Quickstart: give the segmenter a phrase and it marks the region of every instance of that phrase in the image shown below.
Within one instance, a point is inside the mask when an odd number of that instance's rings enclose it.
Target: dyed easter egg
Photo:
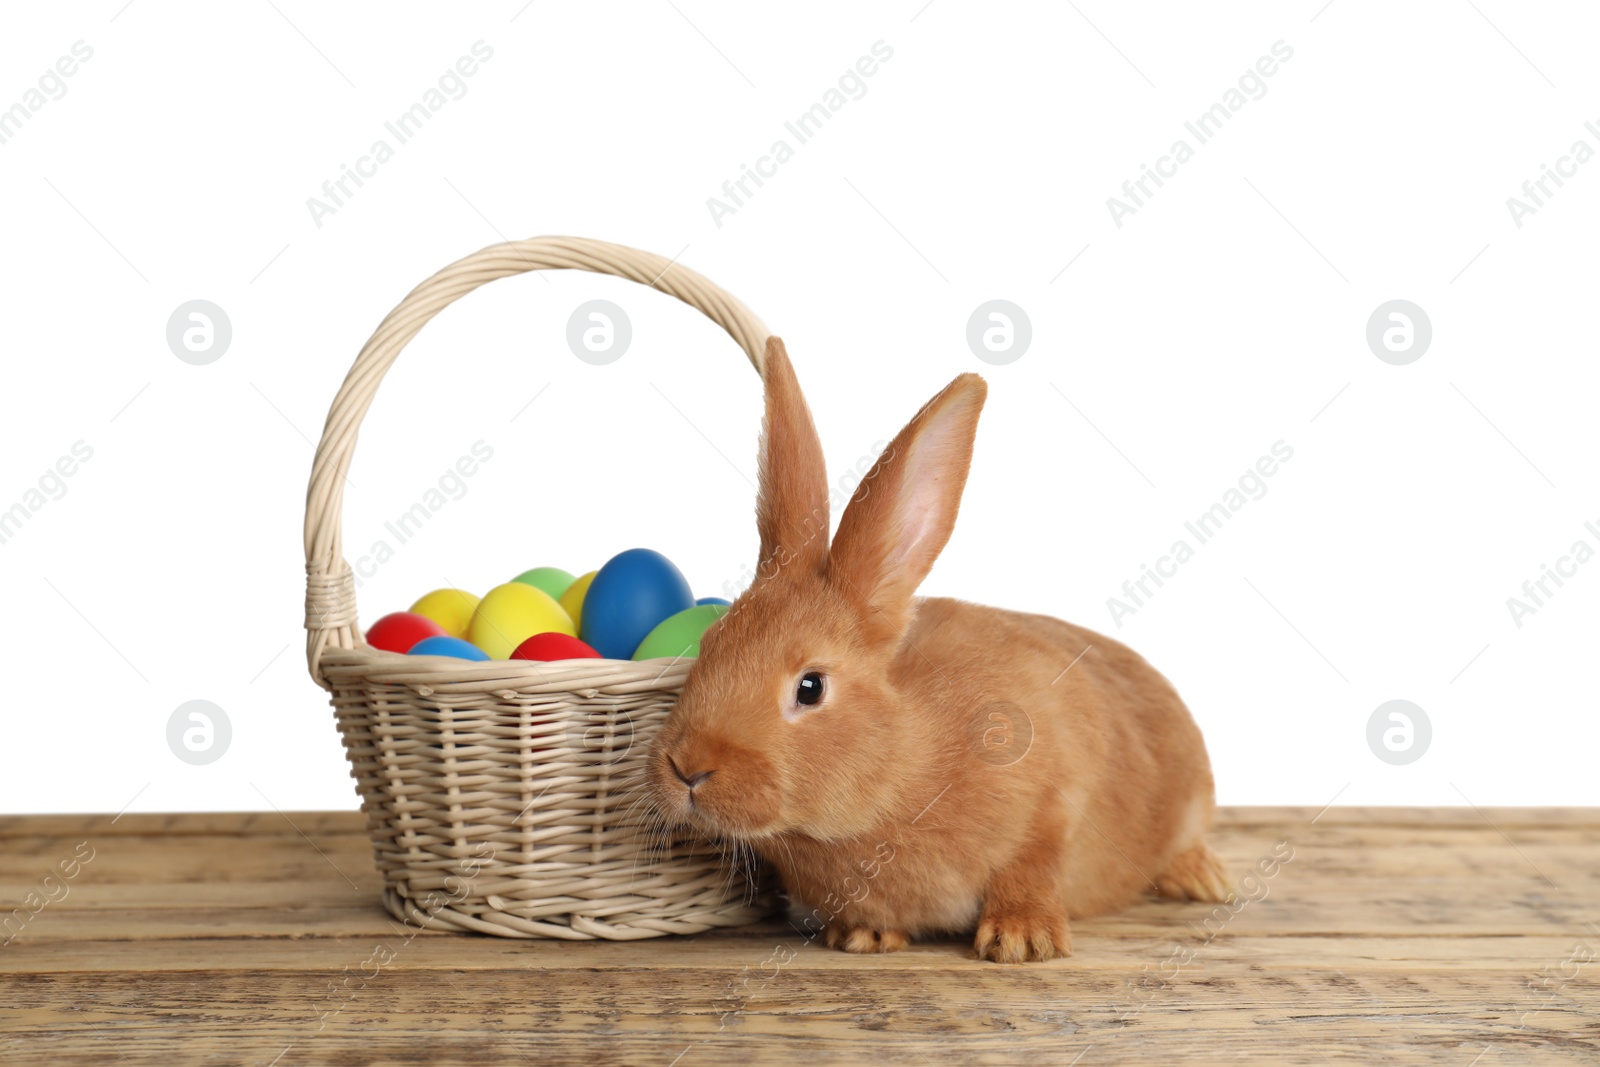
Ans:
[[[644,638],[662,620],[694,606],[694,598],[686,579],[666,557],[649,549],[635,548],[619,553],[601,567],[589,586],[583,602],[581,636],[606,659],[629,659]]]
[[[701,638],[707,629],[728,611],[728,607],[720,604],[706,604],[692,607],[672,615],[655,626],[638,646],[632,656],[634,660],[662,658],[696,658],[699,654]]]
[[[559,568],[549,567],[539,567],[524,572],[512,580],[539,588],[558,601],[576,579],[572,574]]]
[[[600,654],[590,646],[575,637],[560,633],[547,632],[530,636],[514,650],[510,658],[534,661],[553,661],[588,658],[600,658]]]
[[[570,619],[555,600],[542,590],[530,585],[515,581],[495,587],[482,598],[468,626],[467,639],[494,659],[507,659],[519,644],[532,635],[545,632],[559,632],[574,636],[575,630]]]
[[[560,605],[566,611],[576,627],[581,631],[582,607],[589,587],[598,572],[592,571],[577,578],[559,598]]]
[[[442,627],[444,633],[457,637],[464,637],[471,618],[479,602],[479,598],[474,594],[458,589],[445,588],[435,590],[418,599],[410,608],[410,612],[429,618]]]
[[[409,651],[415,644],[429,637],[444,635],[446,631],[433,619],[411,612],[395,612],[381,618],[367,631],[366,640],[371,647],[403,654]]]
[[[424,639],[411,647],[408,655],[429,655],[450,657],[464,660],[485,661],[490,658],[486,652],[465,640],[447,635],[440,635]]]
[[[705,597],[699,599],[695,602],[696,606],[719,605],[726,607],[731,606],[731,602],[727,599],[716,597]]]

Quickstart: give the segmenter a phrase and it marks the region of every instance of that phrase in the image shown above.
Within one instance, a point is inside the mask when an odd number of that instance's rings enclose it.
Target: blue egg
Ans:
[[[444,656],[467,660],[484,661],[490,658],[486,652],[465,640],[450,636],[434,636],[425,639],[412,646],[407,655],[427,655]]]
[[[594,577],[583,602],[580,637],[605,658],[627,660],[656,625],[668,617],[695,606],[693,594],[684,576],[666,557],[649,549],[635,548],[620,553],[607,562]]]
[[[712,605],[731,606],[731,601],[717,597],[705,597],[696,600],[695,605],[700,606]]]

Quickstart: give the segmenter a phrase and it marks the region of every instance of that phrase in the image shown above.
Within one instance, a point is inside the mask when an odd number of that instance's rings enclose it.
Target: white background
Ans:
[[[0,43],[0,108],[15,104],[80,39],[94,55],[0,150],[5,415],[0,433],[0,511],[16,503],[80,439],[94,454],[0,551],[6,812],[355,807],[330,707],[303,669],[301,524],[313,444],[339,381],[368,333],[410,286],[457,257],[504,238],[578,233],[673,255],[739,294],[790,346],[838,478],[957,372],[981,370],[992,388],[958,530],[924,591],[1063,616],[1130,642],[1176,682],[1206,732],[1224,804],[1579,804],[1599,802],[1594,667],[1600,561],[1585,567],[1518,628],[1505,602],[1597,524],[1594,299],[1600,160],[1585,166],[1519,229],[1505,203],[1600,119],[1595,15],[1581,6],[1472,2],[1191,5],[889,3],[777,9],[691,0],[585,5],[514,1],[465,7],[111,1],[13,12]],[[365,423],[347,491],[346,554],[362,551],[481,439],[494,459],[360,590],[364,624],[445,583],[482,590],[536,564],[583,572],[636,543],[667,552],[707,596],[751,565],[759,380],[718,329],[667,297],[612,279],[563,274],[498,282],[443,313],[404,354]],[[1280,439],[1295,454],[1214,540],[1118,629],[1106,603]],[[1114,225],[1106,204],[1281,39],[1294,56],[1138,213]],[[337,212],[315,225],[306,204],[481,39],[494,57]],[[881,39],[894,56],[720,228],[706,204]],[[563,341],[568,314],[596,296],[621,303],[634,323],[633,347],[610,367],[580,363]],[[980,364],[964,340],[968,315],[994,297],[1017,302],[1032,318],[1032,347],[1007,367]],[[1367,316],[1396,297],[1417,302],[1433,321],[1432,347],[1408,367],[1381,363],[1365,345]],[[196,697],[220,704],[233,724],[230,750],[208,767],[180,763],[165,743],[168,715]],[[1425,708],[1434,740],[1417,763],[1391,767],[1367,749],[1368,715],[1394,697]],[[164,338],[171,311],[197,297],[226,309],[232,347],[209,367],[180,363]]]

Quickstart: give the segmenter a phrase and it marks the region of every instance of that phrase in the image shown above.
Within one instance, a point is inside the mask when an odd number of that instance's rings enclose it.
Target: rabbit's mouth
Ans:
[[[658,748],[651,762],[650,783],[658,812],[671,820],[687,823],[718,836],[745,839],[763,836],[775,830],[781,807],[777,787],[767,759],[741,746],[722,744],[683,745],[679,744]]]

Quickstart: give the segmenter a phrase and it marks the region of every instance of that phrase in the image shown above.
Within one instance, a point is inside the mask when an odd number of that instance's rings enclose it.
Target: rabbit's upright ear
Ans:
[[[909,622],[912,597],[951,535],[970,466],[978,418],[986,396],[986,384],[978,375],[963,373],[925,405],[887,448],[857,489],[842,518],[829,559],[829,577],[845,595],[857,601],[874,631],[885,637],[897,638]]]
[[[799,567],[803,572],[819,573],[826,559],[829,528],[829,504],[826,469],[820,440],[782,341],[775,336],[768,339],[763,368],[765,411],[759,455],[759,486],[757,512],[760,547],[759,575],[770,576],[787,567]]]

